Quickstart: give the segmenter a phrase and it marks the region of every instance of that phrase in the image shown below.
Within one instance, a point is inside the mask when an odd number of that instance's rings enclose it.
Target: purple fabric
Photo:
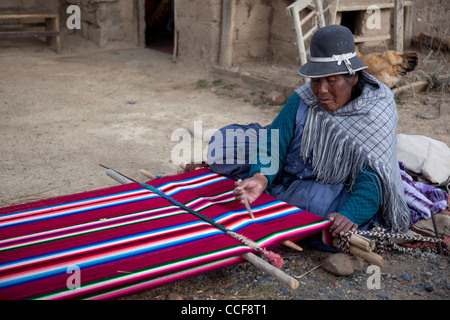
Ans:
[[[407,169],[405,164],[399,161],[400,170],[405,193],[405,199],[410,210],[411,216],[411,223],[415,223],[421,219],[427,219],[431,217],[431,213],[437,213],[443,211],[446,207],[448,199],[448,195],[444,190],[419,182],[413,180],[411,176],[407,173]]]

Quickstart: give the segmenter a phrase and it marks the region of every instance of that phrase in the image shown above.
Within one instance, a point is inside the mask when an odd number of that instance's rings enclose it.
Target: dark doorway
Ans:
[[[172,54],[174,46],[174,0],[146,0],[145,5],[146,15],[145,13],[146,29],[145,35],[146,39],[146,46],[150,48]]]
[[[358,12],[354,11],[344,11],[343,13],[342,11],[341,24],[342,25],[348,28],[352,31],[353,34],[355,34],[355,23]]]

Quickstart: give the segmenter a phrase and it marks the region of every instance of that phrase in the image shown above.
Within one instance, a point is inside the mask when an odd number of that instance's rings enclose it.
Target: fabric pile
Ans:
[[[407,172],[406,164],[399,162],[399,166],[401,170],[402,181],[405,189],[405,199],[410,210],[412,225],[421,219],[430,219],[432,214],[441,212],[446,209],[448,198],[448,194],[443,190],[430,185],[428,185],[418,181],[414,181],[412,177]]]

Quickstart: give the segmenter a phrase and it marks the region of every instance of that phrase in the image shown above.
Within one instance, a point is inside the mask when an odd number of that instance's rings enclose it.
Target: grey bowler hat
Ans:
[[[317,30],[312,36],[310,44],[310,60],[299,69],[299,74],[305,77],[311,78],[324,77],[339,74],[353,74],[357,71],[367,68],[361,59],[356,55],[354,38],[352,33],[347,27],[339,25],[328,25]]]

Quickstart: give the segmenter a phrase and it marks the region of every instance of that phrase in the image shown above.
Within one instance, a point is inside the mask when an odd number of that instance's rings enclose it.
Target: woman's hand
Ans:
[[[351,220],[344,216],[338,213],[332,213],[328,215],[328,220],[329,220],[334,223],[330,226],[330,233],[331,231],[333,237],[336,237],[338,235],[343,235],[349,231],[351,231],[355,232],[359,226],[351,221]]]
[[[245,196],[250,204],[253,202],[263,193],[267,186],[268,182],[267,178],[263,175],[258,173],[253,176],[253,177],[246,179],[239,184],[239,186],[234,189],[233,193],[237,201],[238,201],[245,206]]]

